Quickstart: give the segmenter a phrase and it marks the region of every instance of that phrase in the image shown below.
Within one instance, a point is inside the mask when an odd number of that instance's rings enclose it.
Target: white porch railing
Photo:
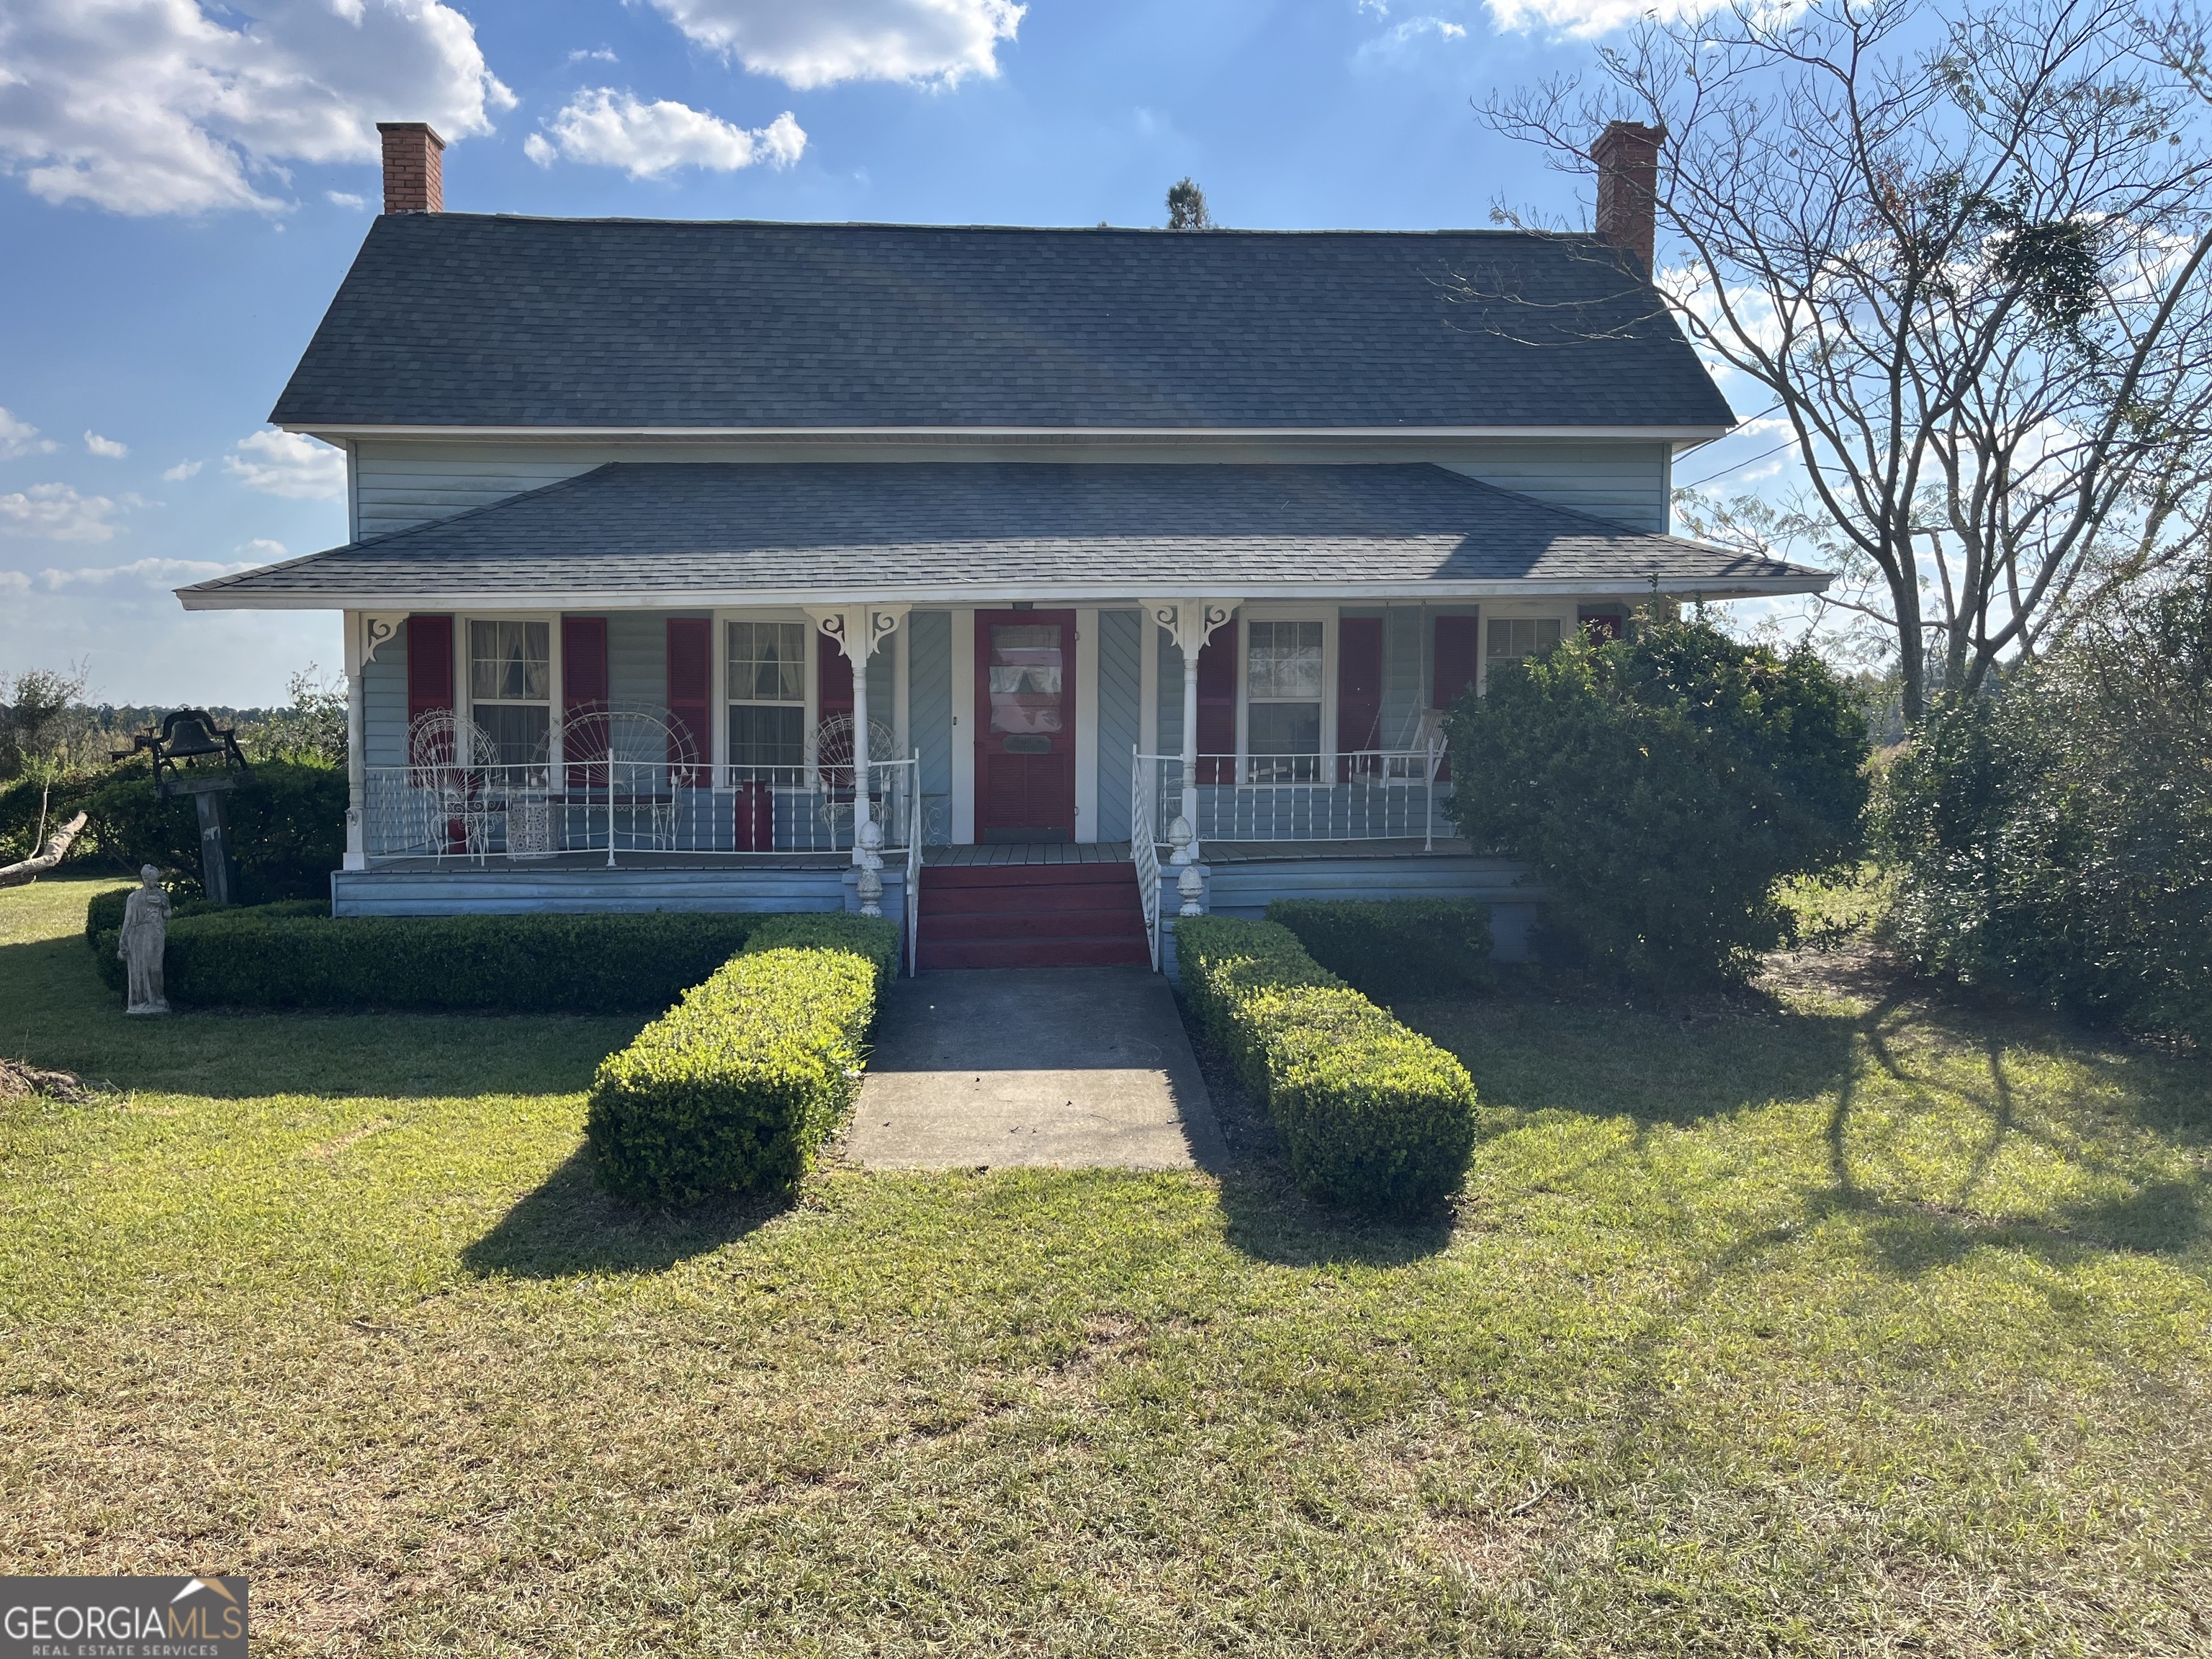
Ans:
[[[1422,749],[1295,757],[1199,756],[1196,833],[1201,845],[1209,841],[1246,842],[1419,839],[1433,848],[1439,795],[1451,786],[1437,778],[1446,751],[1439,741]],[[1182,757],[1139,755],[1133,782],[1133,839],[1142,845],[1147,823],[1155,844],[1168,844],[1170,826],[1182,810]]]
[[[1132,805],[1133,853],[1152,969],[1157,973],[1161,968],[1160,908],[1161,872],[1155,838],[1143,832],[1143,826],[1156,823],[1152,784],[1156,767],[1133,745]]]
[[[914,804],[909,811],[908,832],[905,836],[908,855],[904,896],[908,976],[918,974],[918,938],[922,845],[926,830],[921,821],[921,799],[917,793],[909,797]],[[919,778],[919,750],[910,757],[915,780]]]
[[[854,831],[852,769],[732,766],[720,769],[638,761],[595,760],[548,765],[438,765],[364,768],[363,849],[367,859],[524,860],[579,854],[602,854],[612,867],[623,854],[708,853],[735,856],[851,852]],[[870,813],[882,829],[885,849],[910,849],[917,840],[916,758],[870,764]]]

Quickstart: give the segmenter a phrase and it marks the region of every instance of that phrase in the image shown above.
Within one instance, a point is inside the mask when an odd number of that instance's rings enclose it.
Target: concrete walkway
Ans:
[[[1022,1165],[1151,1169],[1220,1167],[1226,1155],[1198,1066],[1164,980],[1140,967],[939,971],[897,982],[887,1000],[845,1152],[853,1163],[879,1169]]]

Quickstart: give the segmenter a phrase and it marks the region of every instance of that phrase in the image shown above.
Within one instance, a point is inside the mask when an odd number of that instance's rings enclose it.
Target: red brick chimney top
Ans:
[[[425,122],[378,123],[381,137],[385,214],[442,211],[441,137]]]
[[[1598,170],[1595,232],[1603,240],[1636,257],[1645,273],[1650,270],[1656,246],[1656,198],[1659,149],[1666,136],[1666,129],[1622,120],[1609,122],[1589,152]]]

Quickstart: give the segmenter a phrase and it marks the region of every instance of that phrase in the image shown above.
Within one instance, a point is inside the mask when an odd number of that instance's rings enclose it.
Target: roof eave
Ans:
[[[1240,601],[1301,601],[1357,605],[1398,602],[1565,597],[1633,599],[1656,592],[1673,599],[1717,600],[1820,592],[1833,580],[1830,573],[1793,568],[1782,574],[1706,579],[1660,575],[1639,580],[1550,578],[1316,584],[1310,581],[1148,582],[1103,591],[1095,582],[886,586],[850,592],[823,586],[790,589],[550,590],[488,592],[481,589],[284,592],[201,584],[173,590],[185,610],[417,611],[467,610],[585,611],[818,605],[860,602],[963,606],[1019,599],[1079,605],[1142,599],[1234,598]]]
[[[1486,426],[1392,425],[1346,427],[1101,426],[750,426],[729,427],[668,426],[445,425],[287,421],[279,429],[334,441],[381,438],[472,441],[641,441],[825,439],[852,440],[919,439],[941,442],[954,440],[1218,439],[1234,441],[1313,440],[1355,441],[1549,439],[1601,439],[1665,441],[1679,445],[1711,441],[1729,434],[1732,424]]]

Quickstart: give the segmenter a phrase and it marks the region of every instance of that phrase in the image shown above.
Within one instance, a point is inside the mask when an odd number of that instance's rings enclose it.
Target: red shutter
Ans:
[[[1440,617],[1434,619],[1433,671],[1431,707],[1439,709],[1446,708],[1476,682],[1478,618],[1474,617]]]
[[[670,732],[667,759],[674,782],[690,787],[706,787],[710,781],[711,734],[711,622],[703,618],[670,618],[666,623],[666,700]]]
[[[1198,659],[1196,746],[1199,756],[1233,757],[1236,748],[1237,653],[1242,623],[1234,618],[1224,625],[1201,649]],[[1236,774],[1233,757],[1213,761],[1200,760],[1200,781],[1208,783],[1232,783]]]
[[[608,623],[605,617],[565,617],[562,620],[562,749],[564,761],[571,764],[569,787],[580,787],[611,780],[604,773],[595,776],[579,763],[602,763],[609,758],[609,731],[605,714],[609,705]]]
[[[1339,623],[1337,745],[1340,755],[1379,749],[1383,659],[1382,623],[1381,618],[1345,618]],[[1350,779],[1353,763],[1347,757],[1339,761],[1339,781]],[[1370,761],[1365,764],[1370,771],[1376,763]]]
[[[818,720],[826,720],[839,714],[850,714],[855,708],[852,664],[836,641],[826,635],[818,635],[815,641],[817,660],[817,690]]]
[[[412,751],[411,735],[416,720],[427,714],[450,714],[454,707],[453,617],[450,615],[419,614],[407,619],[405,644],[408,687],[408,714],[410,738],[409,764],[452,760],[450,731],[441,738],[436,754],[416,757]]]
[[[1437,617],[1434,621],[1431,708],[1445,710],[1476,683],[1479,618],[1475,617]],[[1441,760],[1437,775],[1440,781],[1450,779],[1449,756]]]

